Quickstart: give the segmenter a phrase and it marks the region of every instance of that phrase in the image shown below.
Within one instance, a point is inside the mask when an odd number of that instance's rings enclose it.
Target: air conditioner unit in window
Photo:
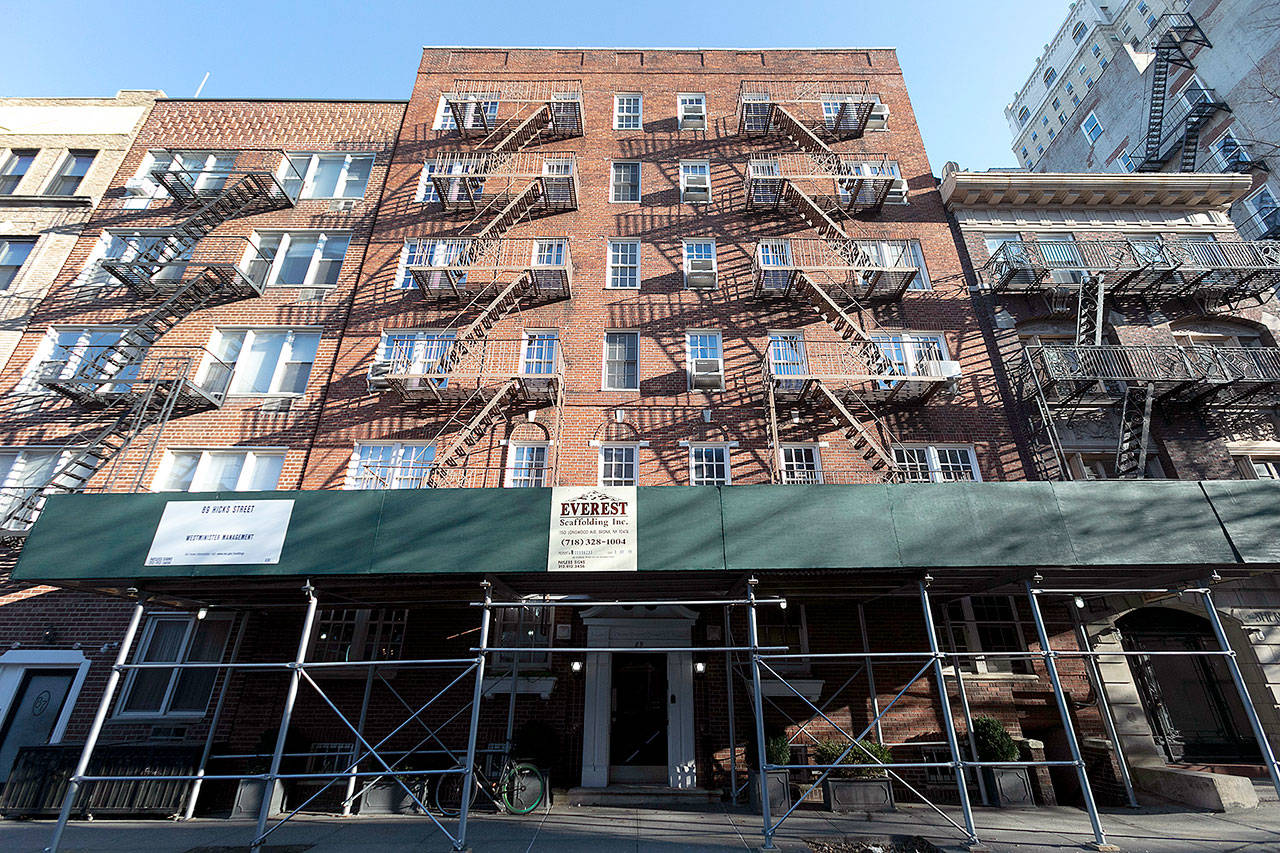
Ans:
[[[708,290],[717,288],[717,276],[712,259],[690,259],[686,274],[686,284],[689,289],[696,290]]]
[[[131,195],[148,195],[155,189],[155,183],[147,177],[134,177],[125,181],[125,188]]]
[[[957,379],[962,375],[961,366],[959,361],[951,360],[938,360],[925,362],[922,366],[924,367],[923,374],[932,377],[938,377],[948,379]]]
[[[720,361],[716,359],[694,359],[692,367],[692,387],[696,389],[719,389],[723,387],[723,373]]]
[[[709,176],[700,174],[692,174],[685,177],[683,200],[690,202],[710,202]]]
[[[889,117],[889,108],[887,104],[879,103],[874,104],[870,113],[866,127],[867,130],[881,130],[886,128]]]
[[[373,393],[389,390],[391,386],[387,376],[392,372],[392,363],[388,361],[375,361],[370,367],[367,376],[368,392]]]
[[[902,178],[895,178],[886,197],[886,202],[891,203],[906,203],[908,188],[906,180]]]
[[[706,116],[702,105],[689,105],[685,107],[683,118],[680,125],[684,129],[705,129],[706,125]]]

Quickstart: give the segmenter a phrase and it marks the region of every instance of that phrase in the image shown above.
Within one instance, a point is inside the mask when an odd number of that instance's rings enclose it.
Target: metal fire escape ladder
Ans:
[[[792,290],[801,297],[845,340],[853,347],[862,351],[863,356],[872,372],[881,375],[888,376],[898,372],[877,342],[822,288],[802,272],[797,270]]]
[[[154,383],[107,427],[97,434],[58,468],[44,485],[34,488],[7,512],[0,524],[0,529],[8,535],[22,535],[35,521],[47,495],[82,491],[91,478],[106,464],[122,452],[147,428],[158,424],[162,430],[172,413],[176,402],[181,395],[181,380]],[[159,430],[152,441],[159,439]]]
[[[453,371],[476,345],[485,341],[489,333],[496,324],[518,306],[520,299],[537,290],[536,277],[527,271],[508,284],[481,310],[480,314],[463,328],[452,341],[441,360],[441,372],[448,373]]]
[[[779,427],[777,415],[777,400],[775,390],[775,384],[769,371],[769,362],[767,358],[762,363],[762,372],[767,398],[767,416],[770,433],[770,481],[775,483],[780,482],[779,457],[781,444]]]
[[[1067,481],[1072,478],[1047,392],[1034,365],[1032,351],[1024,346],[1020,374],[1020,397],[1030,432],[1029,436],[1038,471],[1043,479]],[[1046,445],[1052,458],[1046,458],[1045,451]]]
[[[550,104],[545,103],[540,105],[528,116],[521,121],[488,150],[500,155],[515,153],[531,143],[546,130],[553,126],[554,118]],[[488,138],[479,147],[484,148]]]
[[[1129,385],[1125,390],[1120,413],[1120,434],[1115,461],[1116,477],[1123,479],[1142,479],[1145,475],[1149,446],[1151,419],[1156,387],[1150,383]]]
[[[426,487],[434,487],[444,477],[460,465],[470,451],[501,415],[501,411],[518,397],[520,386],[519,379],[513,378],[504,382],[457,434],[443,454],[438,454],[426,476]]]
[[[1188,44],[1211,48],[1211,44],[1193,17],[1183,12],[1164,16],[1170,24],[1154,45],[1153,77],[1143,160],[1138,166],[1138,171],[1153,172],[1161,170],[1168,96],[1168,81],[1172,65],[1192,69],[1192,62],[1185,49]],[[1199,132],[1204,122],[1220,106],[1197,103],[1185,117],[1187,132],[1183,145],[1180,167],[1181,172],[1194,171]]]
[[[779,104],[773,103],[769,121],[789,140],[800,149],[810,153],[833,155],[832,149],[804,124]]]
[[[1085,276],[1078,290],[1077,299],[1077,315],[1076,346],[1100,346],[1102,342],[1102,335],[1104,323],[1105,281],[1102,275]]]
[[[871,467],[882,474],[886,482],[899,482],[903,480],[903,473],[891,450],[894,441],[887,427],[861,398],[853,395],[863,410],[863,417],[855,416],[845,403],[819,379],[809,379],[809,386],[819,395],[816,401],[831,408],[831,424],[841,429],[843,436]]]

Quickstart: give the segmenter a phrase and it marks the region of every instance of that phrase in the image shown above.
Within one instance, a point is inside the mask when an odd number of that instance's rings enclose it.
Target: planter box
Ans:
[[[767,773],[767,788],[769,795],[769,802],[770,814],[774,817],[779,816],[791,806],[791,796],[789,771],[783,770],[774,770]],[[757,812],[761,812],[759,776],[758,772],[752,771],[749,775],[749,802],[752,809]]]
[[[371,787],[361,798],[359,810],[359,814],[417,814],[417,806],[404,787],[394,781],[380,780]],[[414,789],[414,793],[425,805],[427,802],[424,787],[410,780],[408,784]]]
[[[1031,807],[1035,805],[1029,772],[1027,767],[980,767],[989,799],[993,805],[1000,807]]]
[[[827,807],[834,812],[865,812],[894,811],[894,805],[891,782],[888,777],[861,779],[837,779],[829,778],[823,781],[824,794]]]
[[[267,783],[260,779],[241,779],[238,784],[235,800],[229,818],[234,819],[254,819],[258,817]],[[270,815],[278,815],[283,811],[284,786],[278,782],[273,787]]]

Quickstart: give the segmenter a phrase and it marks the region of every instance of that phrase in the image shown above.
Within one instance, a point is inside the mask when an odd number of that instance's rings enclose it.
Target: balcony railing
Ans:
[[[745,81],[740,85],[739,106],[739,132],[746,135],[764,135],[782,128],[773,111],[775,106],[785,109],[812,131],[838,138],[857,138],[868,129],[884,125],[889,111],[876,94],[870,92],[868,81]]]
[[[908,240],[890,240],[871,243],[858,241],[836,244],[827,240],[795,238],[761,241],[757,246],[753,266],[756,296],[790,296],[799,274],[803,274],[834,297],[866,303],[898,300],[919,274],[919,268],[912,262],[913,248]]]
[[[582,83],[578,80],[505,81],[455,80],[450,91],[443,93],[445,103],[454,119],[454,124],[463,136],[486,136],[496,131],[513,129],[538,111],[546,109],[545,122],[538,131],[538,136],[561,137],[581,135],[583,128]]]
[[[163,187],[173,199],[185,206],[196,206],[223,195],[235,187],[248,198],[254,197],[253,212],[264,212],[294,205],[298,200],[304,180],[282,150],[269,149],[246,149],[233,152],[234,158],[228,167],[184,168],[184,151],[168,151],[173,159],[168,167],[155,169],[150,174],[151,180]]]
[[[135,259],[146,254],[164,235],[135,235],[122,237],[125,249],[121,257],[100,260],[98,267],[143,297],[169,296],[198,278],[203,278],[206,285],[217,290],[220,296],[227,299],[247,298],[261,295],[275,259],[266,255],[246,237],[206,237],[177,259],[159,263],[141,262]]]
[[[1249,394],[1280,382],[1280,347],[1222,347],[1198,345],[1178,346],[1090,346],[1044,345],[1028,348],[1028,358],[1042,385],[1047,387],[1066,382],[1077,384],[1074,393],[1079,393],[1078,383],[1148,383],[1167,390],[1184,389],[1193,396],[1204,392],[1208,386]],[[1108,389],[1100,388],[1100,393],[1111,393]]]
[[[500,338],[488,338],[466,344],[455,340],[441,340],[408,342],[393,346],[386,360],[375,362],[369,373],[370,389],[395,391],[405,401],[453,401],[464,400],[514,380],[518,382],[521,399],[532,404],[550,405],[556,401],[566,369],[559,341]]]
[[[1229,296],[1261,295],[1270,293],[1280,281],[1280,244],[1270,241],[1200,241],[1162,240],[1007,241],[994,253],[982,270],[986,284],[995,292],[1034,292],[1078,285],[1086,274],[1102,274],[1107,292],[1178,296],[1192,296],[1218,290]]]
[[[849,469],[824,467],[819,470],[800,468],[782,468],[775,472],[775,482],[781,485],[847,485],[882,484],[886,482],[886,475],[882,472],[869,469]]]
[[[789,182],[828,210],[842,209],[851,212],[875,209],[887,201],[896,201],[905,198],[906,184],[897,174],[897,164],[881,154],[852,157],[822,153],[781,153],[756,156],[748,161],[744,186],[745,198],[749,209],[775,208],[783,202],[782,189],[784,182]]]
[[[429,475],[435,466],[430,462],[396,465],[372,463],[358,463],[353,480],[353,489],[415,489],[432,487],[437,488],[518,488],[549,487],[555,485],[555,470],[545,464],[512,463],[505,466],[485,466],[461,464],[450,468],[441,468],[430,487],[428,483]]]
[[[111,345],[80,348],[72,353],[59,354],[36,365],[35,382],[85,405],[106,405],[141,396],[156,388],[164,399],[176,395],[177,408],[213,408],[223,405],[233,364],[215,356],[202,346],[152,346],[135,353],[127,353]]]
[[[531,212],[556,212],[576,209],[578,202],[576,156],[572,153],[547,154],[528,152],[497,153],[483,152],[452,152],[438,155],[430,164],[430,180],[442,207],[447,211],[473,212],[487,206],[496,213],[519,193],[526,191],[532,181],[539,181],[539,197]]]
[[[477,293],[498,284],[505,285],[522,273],[530,274],[539,293],[548,296],[569,296],[571,289],[573,269],[569,239],[556,237],[490,239],[472,238],[448,238],[431,241],[420,259],[411,258],[407,268],[420,289],[429,296],[458,298]]]
[[[773,383],[775,396],[780,401],[798,400],[806,394],[812,381],[816,380],[838,396],[854,394],[867,401],[920,401],[930,396],[958,377],[958,364],[940,359],[935,350],[923,343],[886,342],[883,346],[867,343],[798,341],[788,343],[785,348],[771,350],[763,365],[765,380]]]
[[[1275,242],[1280,236],[1280,207],[1265,207],[1252,213],[1238,228],[1240,235],[1246,240],[1264,241],[1260,245],[1273,247],[1280,245]]]

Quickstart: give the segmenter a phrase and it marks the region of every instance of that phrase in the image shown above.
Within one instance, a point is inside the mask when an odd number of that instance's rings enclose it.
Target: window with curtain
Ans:
[[[209,348],[213,357],[208,359],[199,384],[210,391],[239,395],[267,394],[298,395],[305,393],[320,338],[320,332],[288,329],[217,329]]]

